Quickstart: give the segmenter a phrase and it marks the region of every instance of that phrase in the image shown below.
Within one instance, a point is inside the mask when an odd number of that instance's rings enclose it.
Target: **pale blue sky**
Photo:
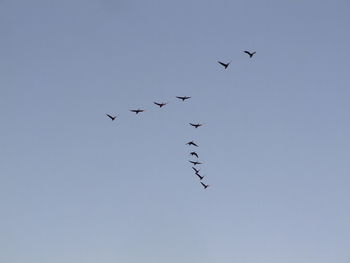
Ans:
[[[93,263],[97,262],[156,263],[233,263],[350,263],[350,122],[349,118],[350,98],[349,62],[350,58],[350,1],[257,1],[201,1],[197,0],[159,1],[67,0],[58,1],[30,0],[0,0],[0,120],[0,263]],[[191,148],[184,144],[192,139],[200,144],[198,151],[203,162],[202,171],[211,187],[203,191],[188,162]],[[161,110],[152,104],[154,100],[171,102]],[[217,60],[233,61],[226,71],[217,64]],[[146,113],[136,116],[128,109],[145,107]],[[187,122],[205,122],[205,127],[194,129]],[[180,95],[192,96],[191,100],[183,103],[174,98]],[[258,51],[252,59],[241,51],[248,49]],[[105,113],[120,114],[118,120],[111,122]]]

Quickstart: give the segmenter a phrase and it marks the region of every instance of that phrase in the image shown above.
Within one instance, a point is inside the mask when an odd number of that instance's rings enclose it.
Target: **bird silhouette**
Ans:
[[[108,114],[106,114],[113,122],[115,120],[117,116],[112,116]]]
[[[203,126],[203,124],[197,123],[198,124],[190,123],[189,122],[190,125],[196,128],[201,127],[199,126]]]
[[[188,145],[192,145],[198,147],[198,145],[192,141],[189,142],[185,144]]]
[[[201,180],[205,177],[203,176],[202,176],[198,173],[195,174],[199,177],[199,179]]]
[[[247,54],[250,56],[251,59],[255,53],[256,54],[255,50],[254,52],[245,51],[243,52]]]
[[[192,97],[184,96],[176,96],[176,98],[181,99],[183,101],[184,101],[191,98]]]
[[[221,65],[222,65],[226,70],[229,65],[230,65],[231,61],[227,63],[224,63],[220,61],[217,62]]]
[[[200,169],[195,169],[197,168],[193,167],[192,168],[195,172],[197,175],[200,171]]]
[[[137,109],[135,110],[130,110],[131,112],[135,112],[137,114],[145,111],[141,109]]]
[[[196,165],[203,164],[201,162],[193,161],[188,161],[191,163],[195,166]]]
[[[163,103],[165,102],[161,103],[154,102],[154,104],[160,107],[160,108],[168,104],[169,103]]]
[[[198,154],[195,152],[194,152],[189,153],[193,156],[197,156],[195,157],[199,158]]]
[[[209,185],[207,185],[202,182],[200,182],[204,188],[205,189],[209,187]]]

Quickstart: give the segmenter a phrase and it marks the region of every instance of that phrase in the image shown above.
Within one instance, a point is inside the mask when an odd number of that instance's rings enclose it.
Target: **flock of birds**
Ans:
[[[199,157],[198,153],[194,151],[191,151],[190,154],[192,157],[196,157],[197,159],[196,161],[190,160],[188,161],[193,165],[192,168],[196,176],[199,178],[200,182],[204,189],[206,189],[211,185],[201,182],[204,178],[204,176],[200,174],[200,169],[196,169],[196,165],[199,165],[204,164],[198,161]],[[167,102],[153,102],[154,104],[160,108],[164,107],[169,103]],[[137,114],[145,112],[145,110],[143,109],[137,108],[139,109],[131,109],[130,111],[136,114],[137,116]],[[184,101],[189,99],[192,97],[186,96],[176,96],[177,99]],[[192,127],[197,128],[198,128],[204,125],[205,124],[197,123],[189,123]],[[217,62],[226,69],[227,69],[231,62],[225,63],[221,61]],[[200,147],[194,141],[190,141],[185,144],[189,146]],[[247,54],[248,54],[251,59],[256,53],[254,50],[254,52],[246,51],[242,51]],[[114,116],[109,114],[105,114],[113,121],[117,118],[117,115]]]

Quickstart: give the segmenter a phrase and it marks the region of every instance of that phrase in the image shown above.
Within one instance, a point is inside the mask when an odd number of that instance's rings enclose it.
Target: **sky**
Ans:
[[[175,263],[233,263],[350,263],[350,140],[349,104],[350,94],[349,62],[350,58],[349,1],[300,1],[267,0],[205,1],[194,0],[162,1],[64,0],[57,1],[31,0],[0,0],[0,121],[0,261],[8,263],[74,263],[78,262]],[[199,144],[198,151],[203,182],[211,186],[204,190],[191,168],[189,153],[195,148],[185,145],[190,139]],[[146,112],[136,115],[128,110],[142,107]],[[218,60],[232,63],[226,70],[218,64]],[[170,102],[160,110],[153,101]],[[187,95],[192,97],[184,103],[174,97]],[[243,50],[257,51],[251,60]],[[205,123],[196,130],[188,122]],[[105,113],[118,116],[114,122]]]

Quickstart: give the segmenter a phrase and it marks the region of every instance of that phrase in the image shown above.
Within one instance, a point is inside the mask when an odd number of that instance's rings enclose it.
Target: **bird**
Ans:
[[[200,182],[204,188],[205,189],[209,187],[209,185],[207,185],[202,182]]]
[[[191,98],[192,97],[184,96],[180,97],[182,96],[176,96],[176,98],[181,99],[183,101],[184,101]]]
[[[196,165],[203,164],[201,162],[193,161],[188,161],[194,165]]]
[[[251,59],[255,53],[256,54],[255,50],[254,52],[245,51],[243,52],[247,54],[250,56]]]
[[[168,104],[169,103],[163,103],[165,102],[160,103],[154,102],[154,104],[160,107],[160,108]]]
[[[135,112],[137,114],[145,111],[141,109],[136,109],[138,110],[130,110],[131,112]]]
[[[230,65],[231,61],[227,63],[225,63],[218,61],[218,63],[224,67],[226,70],[229,65]]]
[[[203,126],[203,124],[197,123],[198,124],[190,123],[189,122],[190,125],[196,128],[201,127],[199,126]]]
[[[195,174],[199,177],[199,179],[201,180],[205,177],[203,176],[202,176],[198,173]]]
[[[192,145],[198,147],[198,145],[192,141],[189,142],[185,144],[188,145]]]
[[[194,152],[189,153],[193,156],[197,156],[195,157],[199,158],[198,154],[195,152]]]
[[[193,167],[192,168],[195,172],[197,175],[199,173],[200,169],[195,169],[197,168]]]
[[[112,116],[108,114],[106,114],[113,122],[115,120],[117,116]]]

